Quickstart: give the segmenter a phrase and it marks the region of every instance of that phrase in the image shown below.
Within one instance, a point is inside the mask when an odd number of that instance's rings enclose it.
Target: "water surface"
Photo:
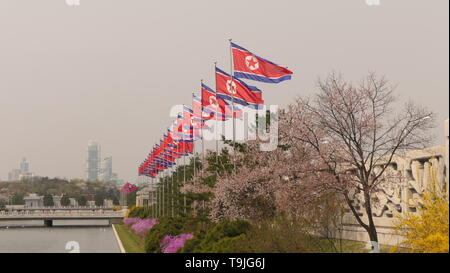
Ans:
[[[11,228],[0,227],[0,253],[68,253],[71,251],[77,251],[77,245],[80,253],[118,253],[120,252],[112,227],[20,227],[9,227]]]

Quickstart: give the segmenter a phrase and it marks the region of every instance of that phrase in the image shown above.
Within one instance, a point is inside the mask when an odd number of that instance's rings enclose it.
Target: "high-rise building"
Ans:
[[[27,162],[25,157],[24,156],[21,163],[20,161],[20,170],[22,174],[26,174],[29,173],[29,163]]]
[[[101,149],[100,145],[96,142],[92,140],[88,142],[87,153],[87,170],[86,168],[87,176],[87,180],[91,181],[99,179],[100,170],[101,154]]]
[[[110,181],[113,179],[112,162],[112,156],[110,156],[104,158],[101,165],[101,174],[100,179],[104,181]]]
[[[30,172],[29,164],[26,159],[27,158],[23,157],[21,162],[19,163],[19,167],[20,168],[11,170],[8,175],[8,180],[11,181],[19,181],[25,179],[29,179],[33,178],[34,174]]]
[[[8,174],[8,181],[19,181],[20,179],[21,172],[20,169],[15,169],[11,170]]]

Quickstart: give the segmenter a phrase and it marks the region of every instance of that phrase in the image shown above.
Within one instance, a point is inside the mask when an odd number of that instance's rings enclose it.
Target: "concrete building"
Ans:
[[[415,150],[400,154],[394,158],[389,167],[383,175],[382,182],[372,198],[378,201],[373,203],[373,214],[378,233],[379,243],[389,245],[395,245],[402,241],[402,237],[395,234],[394,223],[396,220],[395,216],[407,213],[417,213],[420,207],[422,195],[431,187],[434,187],[446,194],[448,199],[449,189],[449,135],[448,118],[445,122],[445,145],[431,147],[420,150]],[[345,239],[368,242],[369,238],[367,233],[356,221],[355,217],[349,212],[343,218],[342,232],[333,236]],[[354,193],[354,197],[358,214],[362,215],[363,220],[368,221],[362,204],[358,206],[359,200],[363,200],[362,193]]]
[[[44,201],[43,203],[44,196],[40,196],[34,193],[33,193],[26,196],[24,197],[25,205],[25,207],[30,208],[39,207],[43,207],[44,205]]]
[[[87,160],[86,164],[87,166],[86,170],[87,176],[87,180],[91,181],[99,179],[100,170],[101,154],[101,149],[100,145],[96,142],[92,140],[88,142],[87,153]]]
[[[136,206],[149,206],[150,204],[150,192],[149,187],[145,187],[137,192],[136,195]]]

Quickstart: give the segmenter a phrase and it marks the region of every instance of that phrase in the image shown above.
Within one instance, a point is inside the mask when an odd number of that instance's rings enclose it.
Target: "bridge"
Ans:
[[[108,225],[116,223],[120,223],[123,219],[125,215],[125,210],[118,211],[108,210],[85,210],[81,209],[61,210],[34,210],[14,211],[0,211],[0,223],[3,221],[12,221],[35,220],[43,220],[45,226],[49,227],[53,226],[53,221],[56,220],[108,220]]]
[[[113,210],[113,207],[107,206],[75,206],[77,207],[71,206],[54,206],[34,207],[26,207],[26,206],[10,208],[9,209],[7,205],[6,211],[41,211],[72,210]]]

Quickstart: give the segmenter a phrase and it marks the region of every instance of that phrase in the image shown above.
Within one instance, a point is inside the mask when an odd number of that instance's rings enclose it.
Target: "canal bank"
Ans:
[[[141,238],[129,229],[130,228],[123,224],[114,224],[113,226],[116,232],[118,240],[122,245],[125,253],[145,253],[145,249],[144,246],[145,244],[144,239]]]

